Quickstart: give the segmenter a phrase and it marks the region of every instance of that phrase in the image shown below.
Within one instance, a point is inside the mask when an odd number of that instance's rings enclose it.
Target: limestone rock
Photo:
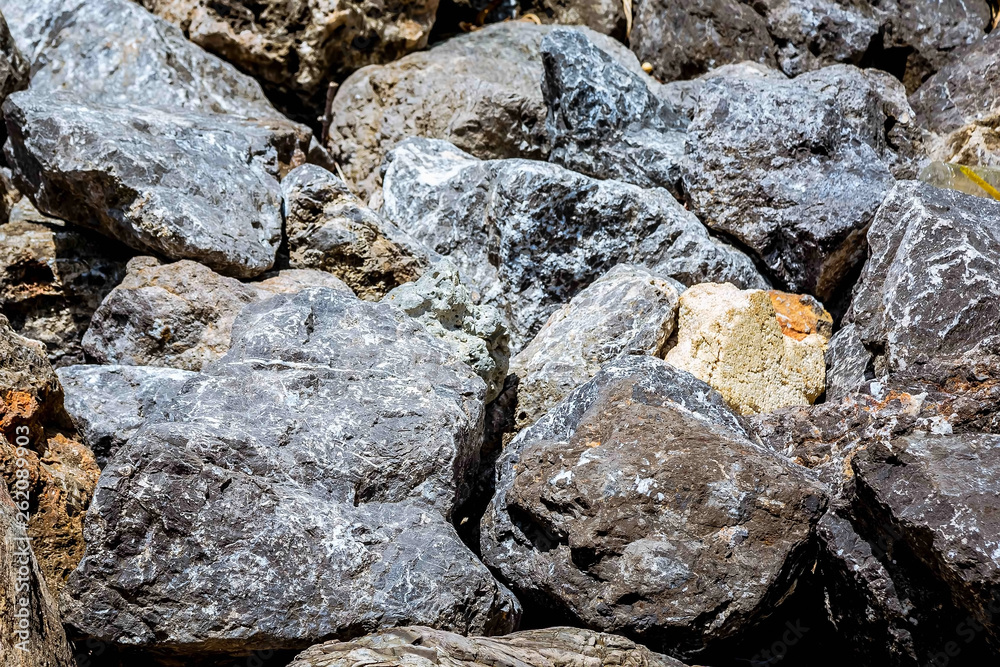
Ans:
[[[391,152],[385,174],[383,214],[418,241],[454,261],[466,279],[481,292],[483,302],[496,305],[508,320],[513,350],[518,350],[539,330],[549,315],[602,273],[623,262],[643,265],[658,275],[675,278],[688,285],[708,280],[731,281],[745,287],[762,287],[767,284],[744,254],[710,237],[700,223],[665,190],[641,188],[617,181],[593,179],[552,164],[523,160],[479,161],[443,141],[411,138]]]
[[[345,642],[335,641],[317,645],[300,654],[288,667],[353,667],[359,663],[377,661],[381,664],[405,667],[521,667],[528,664],[534,667],[554,667],[558,665],[596,664],[607,665],[641,665],[651,667],[684,667],[681,663],[667,656],[656,653],[623,637],[595,632],[579,628],[559,627],[522,631],[499,637],[467,637],[425,627],[406,627],[389,630]]]
[[[572,391],[596,375],[603,364],[625,354],[661,356],[669,338],[674,332],[679,293],[668,282],[639,266],[618,265],[579,293],[553,314],[532,341],[511,362],[511,372],[519,377],[516,426],[518,430],[533,423]]]
[[[656,358],[629,355],[609,364],[511,442],[498,462],[497,492],[483,521],[483,559],[513,585],[520,598],[592,629],[625,633],[655,650],[664,649],[679,657],[692,657],[748,631],[773,609],[808,562],[803,556],[809,533],[825,507],[824,491],[802,471],[747,440],[738,419],[706,384]]]
[[[284,121],[250,121],[228,116],[121,106],[106,106],[28,90],[11,96],[3,106],[12,142],[5,151],[19,184],[43,213],[98,230],[137,249],[159,253],[173,259],[192,259],[239,278],[260,274],[272,266],[281,235],[280,189],[276,179],[283,167],[296,160],[305,137],[297,126]]]
[[[730,284],[708,284],[692,286],[680,296],[678,320],[678,343],[666,355],[667,362],[694,375],[719,391],[728,404],[742,414],[772,411],[781,407],[811,404],[825,390],[825,371],[824,356],[826,340],[816,333],[799,340],[784,334],[767,292],[757,290],[741,291]]]
[[[449,260],[443,260],[428,269],[418,281],[395,288],[383,300],[398,307],[422,323],[430,333],[456,348],[459,358],[469,365],[486,383],[487,388],[485,402],[490,403],[499,395],[507,375],[510,358],[509,334],[499,312],[492,305],[475,305],[469,290],[462,284],[458,269]]]
[[[291,266],[301,269],[317,269],[332,273],[349,285],[359,297],[369,300],[377,300],[395,287],[417,279],[428,261],[412,240],[361,202],[338,177],[316,165],[303,165],[291,171],[281,182]]]
[[[223,356],[229,348],[233,321],[246,305],[281,292],[296,292],[311,286],[332,286],[349,291],[347,287],[332,275],[316,271],[281,272],[278,276],[256,283],[245,283],[217,274],[203,265],[188,260],[162,265],[151,257],[138,257],[129,262],[126,277],[109,294],[94,314],[91,325],[83,339],[83,346],[89,357],[103,364],[120,364],[134,366],[162,366],[195,371]]]
[[[826,401],[838,400],[850,392],[859,388],[867,381],[873,379],[872,367],[872,355],[864,346],[859,335],[857,325],[848,322],[831,338],[826,355]]]
[[[324,287],[347,293],[352,293],[349,287],[337,277],[327,272],[310,269],[284,269],[275,273],[265,274],[271,277],[247,284],[257,290],[259,299],[265,299],[274,294],[290,294],[299,292],[312,287]]]
[[[87,517],[88,552],[64,594],[64,618],[74,637],[85,636],[114,645],[147,648],[179,657],[281,649],[304,649],[322,639],[351,637],[396,625],[425,624],[462,633],[489,634],[511,631],[518,619],[519,605],[462,543],[446,519],[466,496],[483,437],[484,383],[421,325],[394,306],[365,302],[343,291],[315,288],[250,304],[234,322],[231,350],[185,385],[156,418],[147,419],[105,468]]]

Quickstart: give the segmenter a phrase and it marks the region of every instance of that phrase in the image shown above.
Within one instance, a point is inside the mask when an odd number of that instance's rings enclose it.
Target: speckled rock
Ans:
[[[519,605],[462,543],[447,520],[466,495],[482,442],[484,383],[421,325],[394,306],[368,303],[342,291],[314,287],[294,295],[280,295],[246,307],[233,325],[232,347],[225,357],[188,382],[163,410],[166,420],[148,419],[106,466],[87,517],[87,555],[68,585],[64,616],[72,635],[182,656],[283,649],[304,649],[322,639],[355,636],[394,625],[425,624],[462,633],[489,634],[511,631],[517,622]]]
[[[492,402],[503,388],[510,361],[509,333],[498,310],[490,305],[476,305],[469,290],[463,285],[457,267],[449,260],[442,260],[428,269],[419,280],[396,288],[386,295],[384,301],[398,307],[422,323],[431,334],[445,341],[457,350],[458,357],[470,366],[486,383],[487,389],[485,401]]]
[[[483,520],[483,560],[510,582],[523,602],[537,604],[592,629],[629,634],[655,650],[667,650],[683,660],[747,631],[773,609],[808,562],[804,555],[809,533],[825,507],[824,491],[802,471],[747,440],[741,425],[716,392],[694,377],[650,356],[627,356],[608,365],[510,443],[498,462],[497,492]]]
[[[660,356],[675,328],[678,293],[668,282],[641,267],[620,264],[589,285],[553,314],[532,341],[511,362],[511,372],[519,377],[516,425],[518,430],[533,423],[572,391],[598,373],[603,364],[623,355],[631,354]]]
[[[523,160],[479,161],[443,141],[411,138],[390,153],[385,177],[383,214],[411,236],[454,261],[466,279],[482,293],[482,301],[496,305],[509,321],[513,351],[519,350],[539,330],[551,313],[604,272],[622,262],[644,265],[656,274],[692,284],[709,280],[730,281],[745,287],[761,287],[767,284],[744,254],[710,237],[702,225],[664,189],[644,189],[617,181],[593,179],[552,164]]]
[[[281,199],[277,176],[291,163],[303,159],[301,147],[307,139],[296,125],[283,121],[251,121],[223,115],[149,109],[126,106],[104,106],[29,90],[10,96],[3,107],[12,141],[4,151],[14,170],[18,187],[28,194],[41,212],[100,231],[137,249],[159,253],[173,259],[193,259],[227,274],[243,277],[256,275],[272,267],[281,235]]]
[[[555,667],[559,665],[641,665],[649,667],[684,667],[678,661],[650,650],[625,638],[577,628],[559,627],[523,631],[500,637],[467,637],[425,627],[408,627],[394,629],[344,642],[329,642],[312,647],[295,658],[289,667],[353,667],[358,664],[376,661],[380,664],[404,667],[520,667],[527,665],[534,667]]]
[[[429,260],[415,242],[363,204],[337,176],[317,165],[302,165],[289,173],[281,182],[291,267],[302,269],[317,269],[332,273],[348,284],[357,295],[367,300],[378,300],[390,290],[402,284],[416,280]]]
[[[0,12],[0,105],[9,94],[27,88],[29,71],[28,64],[11,35],[4,16]],[[0,128],[0,138],[4,137],[6,133],[5,128]]]
[[[843,326],[831,339],[826,352],[826,400],[838,400],[848,393],[857,389],[874,377],[872,366],[872,355],[863,345],[857,327],[853,322]]]
[[[58,369],[57,374],[65,395],[64,405],[82,439],[93,452],[99,465],[105,466],[111,458],[132,436],[145,421],[162,421],[166,419],[164,409],[188,381],[199,376],[195,372],[151,366],[94,365],[75,365]]]
[[[120,284],[112,290],[94,313],[91,325],[83,339],[83,346],[88,356],[99,363],[138,366],[161,366],[196,371],[223,356],[229,348],[233,321],[246,305],[281,292],[296,292],[311,286],[330,286],[349,292],[348,288],[332,275],[317,271],[291,271],[258,283],[245,283],[217,274],[201,264],[186,260],[162,265],[152,257],[136,257],[128,263],[128,272]]]
[[[707,283],[690,287],[680,297],[677,344],[666,355],[667,362],[694,375],[715,388],[732,408],[743,414],[773,411],[781,407],[811,404],[825,390],[825,371],[824,354],[827,341],[819,334],[811,334],[801,339],[784,334],[773,307],[769,293],[757,290],[741,291],[732,285]]]

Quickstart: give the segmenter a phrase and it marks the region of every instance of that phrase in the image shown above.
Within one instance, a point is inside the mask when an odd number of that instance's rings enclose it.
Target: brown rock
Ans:
[[[833,334],[833,318],[823,307],[819,301],[810,295],[804,294],[793,294],[769,289],[770,300],[783,334],[796,340],[800,341],[813,334],[817,334],[828,342]]]

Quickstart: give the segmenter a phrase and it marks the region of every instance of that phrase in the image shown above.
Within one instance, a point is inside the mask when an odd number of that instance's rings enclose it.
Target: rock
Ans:
[[[549,315],[602,273],[623,262],[643,265],[658,275],[675,278],[688,285],[709,280],[730,281],[745,287],[762,287],[767,284],[744,254],[709,237],[704,228],[666,190],[641,188],[616,181],[593,179],[551,164],[524,160],[478,161],[443,141],[411,138],[390,153],[384,179],[384,215],[417,240],[455,262],[465,278],[481,292],[483,302],[496,305],[509,321],[512,349],[517,351],[539,330]]]
[[[782,407],[811,404],[825,390],[825,371],[824,356],[826,341],[819,333],[800,338],[784,334],[769,293],[757,290],[741,291],[732,285],[708,283],[691,287],[680,296],[676,345],[665,356],[667,363],[691,373],[716,389],[733,409],[743,414],[773,411]]]
[[[853,323],[847,323],[831,338],[826,355],[826,401],[838,400],[874,378],[872,370],[872,355],[864,346],[860,338],[857,326]]]
[[[994,333],[1000,313],[1000,203],[916,182],[901,182],[892,190],[875,217],[867,236],[871,251],[855,293],[851,311],[864,347],[875,352],[874,368],[878,377],[927,361],[957,357],[971,350]]]
[[[295,125],[280,121],[250,121],[227,116],[82,103],[66,97],[53,97],[31,90],[10,96],[3,106],[11,141],[4,153],[13,167],[19,188],[28,193],[41,212],[100,231],[137,249],[160,253],[172,259],[193,259],[225,273],[241,277],[258,275],[272,266],[281,235],[280,191],[277,178],[283,167],[301,158],[300,144],[306,139]]]
[[[257,283],[245,283],[219,275],[203,265],[188,260],[162,265],[154,258],[140,257],[129,261],[126,277],[110,293],[94,314],[91,325],[83,339],[83,346],[89,357],[102,364],[119,364],[133,366],[161,366],[196,371],[228,352],[233,321],[246,305],[268,298],[277,293],[300,291],[310,286],[335,286],[344,291],[350,290],[333,276],[317,271],[296,271],[298,279],[283,272],[277,277]]]
[[[32,91],[41,94],[68,94],[86,102],[116,107],[131,105],[234,115],[262,119],[285,120],[268,101],[258,83],[235,68],[187,41],[181,31],[128,0],[40,0],[28,3],[17,0],[4,0],[2,7],[12,33],[31,65]]]
[[[349,285],[358,296],[367,300],[378,300],[395,287],[418,279],[428,260],[406,235],[359,201],[339,178],[319,166],[306,164],[292,170],[281,182],[291,266],[302,269],[317,269],[332,273]]]
[[[544,23],[575,26],[584,26],[598,33],[610,36],[623,43],[626,42],[628,25],[623,4],[609,0],[531,0],[528,4],[531,12]],[[530,12],[522,12],[522,16]]]
[[[0,624],[0,664],[4,667],[72,667],[76,664],[59,618],[57,603],[50,593],[31,549],[31,543],[21,518],[20,505],[24,500],[15,492],[18,497],[17,503],[12,500],[5,485],[0,484],[0,536],[4,547],[0,552]],[[17,617],[24,613],[23,622]]]
[[[57,374],[65,395],[65,407],[84,442],[93,451],[98,464],[105,466],[116,452],[123,447],[145,421],[166,421],[165,408],[180,391],[188,380],[198,377],[196,373],[177,369],[147,366],[97,365],[76,365],[58,369]]]
[[[732,235],[752,250],[789,291],[811,293],[826,301],[843,289],[847,278],[864,257],[864,232],[894,180],[880,156],[879,145],[885,146],[884,97],[857,68],[837,66],[806,74],[788,82],[764,76],[733,76],[710,78],[701,88],[697,113],[691,125],[683,184],[695,213],[712,229]],[[842,106],[841,97],[856,102]]]
[[[339,78],[365,65],[394,61],[407,53],[425,48],[439,4],[434,0],[411,2],[399,1],[377,6],[354,1],[323,1],[303,4],[286,0],[268,0],[257,4],[244,2],[222,5],[202,0],[140,0],[143,6],[181,27],[192,41],[278,89],[301,93],[306,98],[322,91],[323,84],[332,77]]]
[[[14,205],[8,224],[0,225],[0,309],[9,319],[16,332],[46,344],[48,359],[55,367],[84,362],[81,341],[93,314],[104,298],[125,275],[125,265],[131,253],[127,248],[91,232],[40,214],[23,198]]]
[[[833,318],[814,297],[807,295],[792,294],[770,289],[768,294],[778,322],[784,335],[800,341],[812,336],[817,336],[827,344],[833,335]]]
[[[64,619],[74,636],[181,657],[304,648],[323,639],[352,637],[395,625],[425,624],[462,633],[489,634],[512,631],[520,615],[518,604],[462,544],[447,519],[467,494],[482,443],[485,384],[421,325],[394,306],[364,302],[346,292],[314,287],[294,295],[281,295],[247,306],[235,321],[230,352],[191,381],[161,410],[166,419],[148,418],[105,468],[87,518],[88,552],[66,589]]]
[[[500,637],[468,637],[424,627],[406,627],[388,630],[372,635],[344,642],[332,641],[312,647],[295,658],[289,667],[353,667],[359,663],[377,661],[382,664],[410,667],[428,667],[435,664],[444,667],[508,667],[598,664],[605,665],[644,665],[650,667],[684,667],[681,663],[665,655],[655,653],[625,638],[577,628],[559,627],[523,631]]]
[[[7,23],[2,13],[0,13],[0,105],[8,95],[23,89],[28,86],[29,72],[27,63],[10,33]],[[0,129],[0,137],[5,136],[5,130]]]
[[[483,521],[483,558],[511,584],[521,599],[593,629],[625,633],[655,650],[661,647],[680,657],[692,657],[752,629],[755,623],[770,613],[808,562],[805,551],[809,533],[825,507],[824,491],[802,471],[748,441],[738,419],[709,386],[653,357],[627,356],[609,364],[511,442],[498,463],[497,492]]]
[[[490,305],[475,305],[469,290],[463,285],[457,267],[446,259],[432,266],[418,281],[395,288],[383,300],[400,308],[409,315],[421,322],[432,335],[455,347],[459,358],[469,365],[486,383],[487,389],[485,402],[492,402],[503,388],[510,360],[509,335],[499,312]]]
[[[511,362],[511,372],[519,377],[516,430],[533,423],[572,391],[596,375],[603,364],[624,355],[661,356],[668,340],[674,331],[678,301],[677,291],[668,283],[642,267],[619,264],[575,296],[553,314],[532,341]]]
[[[290,294],[297,293],[312,287],[325,287],[350,294],[352,292],[346,284],[334,275],[322,271],[309,269],[285,269],[275,273],[265,274],[271,277],[248,284],[258,291],[258,298],[265,299],[274,294]]]

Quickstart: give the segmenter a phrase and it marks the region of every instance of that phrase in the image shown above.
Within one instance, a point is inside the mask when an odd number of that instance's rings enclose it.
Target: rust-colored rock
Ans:
[[[833,319],[820,302],[810,295],[788,293],[770,289],[768,293],[783,334],[799,341],[803,340],[808,336],[816,334],[822,337],[825,341],[829,341],[833,333]]]

